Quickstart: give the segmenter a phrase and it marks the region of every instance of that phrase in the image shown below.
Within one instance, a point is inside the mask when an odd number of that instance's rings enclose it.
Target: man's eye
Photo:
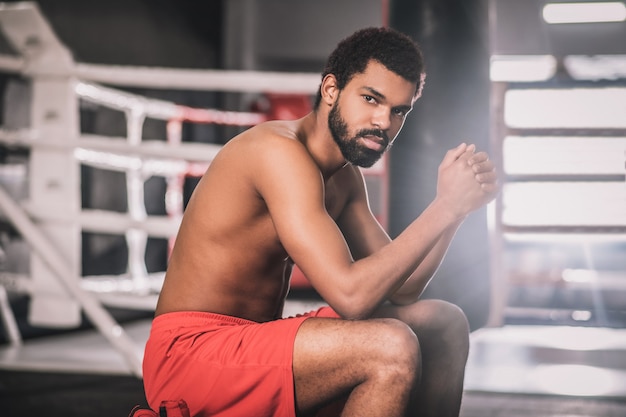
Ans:
[[[403,117],[407,114],[405,110],[401,109],[397,109],[393,111],[396,116]]]
[[[365,95],[366,96],[363,96],[366,102],[371,103],[375,103],[376,101],[376,99],[374,97]]]

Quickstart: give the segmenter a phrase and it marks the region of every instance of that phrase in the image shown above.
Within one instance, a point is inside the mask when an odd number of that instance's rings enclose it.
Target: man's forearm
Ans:
[[[433,248],[407,280],[389,299],[395,304],[408,304],[417,301],[441,264],[456,232],[464,220],[460,220],[449,227],[441,236]]]

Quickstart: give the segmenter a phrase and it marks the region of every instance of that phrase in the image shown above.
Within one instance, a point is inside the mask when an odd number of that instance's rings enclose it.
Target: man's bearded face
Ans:
[[[329,128],[334,140],[339,147],[346,161],[354,165],[366,168],[370,167],[380,159],[389,146],[390,141],[386,133],[379,129],[362,129],[356,132],[355,136],[349,137],[348,128],[347,124],[341,114],[337,99],[332,108],[329,114],[328,121]],[[369,148],[360,143],[359,139],[368,136],[375,136],[381,139],[384,143],[384,147],[379,151]]]

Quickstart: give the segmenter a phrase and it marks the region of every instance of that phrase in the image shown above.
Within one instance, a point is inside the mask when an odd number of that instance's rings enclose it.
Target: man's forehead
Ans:
[[[362,73],[355,74],[348,83],[355,88],[366,90],[377,96],[405,105],[411,105],[418,97],[416,94],[417,84],[406,79],[389,69],[377,61],[370,61],[365,69]]]

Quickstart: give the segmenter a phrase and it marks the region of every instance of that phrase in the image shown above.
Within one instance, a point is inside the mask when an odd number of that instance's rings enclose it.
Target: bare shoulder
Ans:
[[[236,144],[238,146],[251,146],[260,142],[258,141],[266,142],[266,141],[290,143],[297,139],[298,121],[268,121],[255,126],[248,129],[235,137],[224,146],[227,147],[232,146],[232,144]]]
[[[197,188],[194,199],[201,202],[202,207],[213,207],[213,202],[220,201],[223,209],[225,205],[234,210],[236,205],[243,206],[255,211],[261,210],[273,200],[278,205],[286,205],[289,193],[301,193],[308,189],[321,187],[319,169],[298,136],[298,121],[273,121],[261,124],[249,129],[232,139],[225,145],[212,162]]]
[[[289,154],[291,157],[306,156],[306,149],[298,139],[297,131],[298,127],[297,121],[269,121],[253,127],[245,131],[229,141],[223,148],[214,161],[219,164],[222,160],[228,160],[228,164],[232,164],[238,161],[248,166],[253,166],[258,162],[262,163],[265,160],[271,160],[275,163],[282,162],[279,160]]]
[[[319,169],[303,142],[303,138],[299,136],[299,121],[271,121],[253,127],[230,141],[223,149],[223,156],[233,168],[237,166],[241,173],[248,173],[252,182],[262,188],[264,183],[273,188],[279,185],[285,186],[292,181],[297,181],[312,175],[319,179]]]

